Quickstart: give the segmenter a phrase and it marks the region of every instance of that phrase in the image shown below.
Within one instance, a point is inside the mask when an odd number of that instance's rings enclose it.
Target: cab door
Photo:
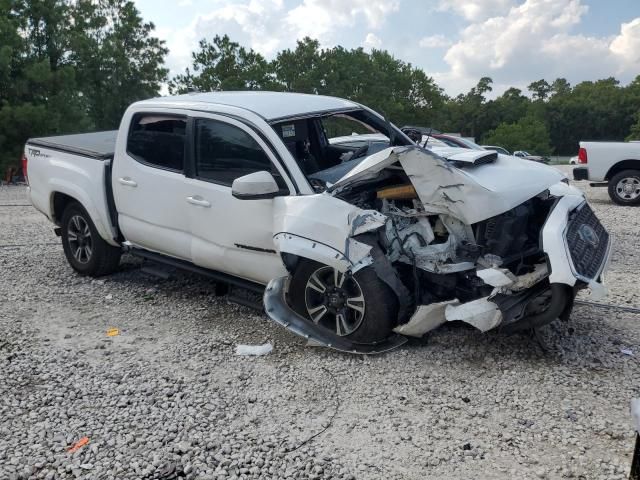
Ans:
[[[188,178],[186,197],[189,204],[189,217],[191,238],[191,258],[196,265],[224,272],[263,284],[276,277],[286,275],[286,271],[273,245],[273,231],[274,199],[237,199],[232,194],[231,187],[234,179],[259,171],[268,171],[274,176],[283,196],[294,191],[281,166],[265,143],[250,127],[239,121],[220,115],[213,114],[193,119],[193,178]]]
[[[138,113],[133,116],[126,143],[126,148],[122,149],[113,164],[112,183],[119,227],[126,240],[135,246],[186,260],[191,260],[191,242],[189,229],[190,225],[186,212],[185,168],[187,128],[187,116],[151,112],[145,113]]]

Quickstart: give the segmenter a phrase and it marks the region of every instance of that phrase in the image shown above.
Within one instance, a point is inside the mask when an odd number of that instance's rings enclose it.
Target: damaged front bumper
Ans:
[[[264,305],[266,313],[272,320],[286,328],[293,333],[307,339],[307,346],[323,346],[347,353],[364,354],[377,354],[384,353],[399,347],[408,342],[405,337],[398,335],[393,335],[383,341],[367,344],[352,342],[348,338],[339,336],[317,325],[293,311],[286,302],[286,294],[288,277],[282,277],[271,280],[265,289],[264,298]]]

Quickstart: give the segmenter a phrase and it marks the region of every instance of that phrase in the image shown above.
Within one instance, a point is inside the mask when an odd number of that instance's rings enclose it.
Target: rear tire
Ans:
[[[640,170],[625,170],[616,174],[609,180],[608,187],[608,193],[613,202],[619,205],[630,206],[640,205]]]
[[[338,275],[339,289],[336,285],[334,268],[309,260],[303,260],[294,273],[290,284],[289,297],[291,305],[296,312],[338,335],[359,343],[372,343],[386,339],[391,333],[397,322],[398,302],[394,293],[376,274],[372,266],[361,269],[352,276]]]
[[[80,274],[95,277],[111,274],[118,269],[122,249],[110,245],[101,238],[88,213],[79,203],[73,202],[66,207],[62,216],[61,235],[64,252],[69,264]]]

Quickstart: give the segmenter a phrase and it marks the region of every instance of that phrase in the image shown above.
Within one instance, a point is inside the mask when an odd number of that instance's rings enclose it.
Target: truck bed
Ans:
[[[87,157],[101,161],[113,158],[118,130],[88,133],[56,136],[33,138],[27,141],[27,146],[48,148],[76,155]]]

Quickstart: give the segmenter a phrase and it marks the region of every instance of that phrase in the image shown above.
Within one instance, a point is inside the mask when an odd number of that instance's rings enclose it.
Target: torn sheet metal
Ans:
[[[496,304],[488,300],[488,297],[478,299],[456,306],[450,305],[445,308],[445,317],[447,321],[463,321],[475,327],[484,332],[494,328],[500,324],[502,320],[502,314]]]
[[[426,333],[438,327],[446,322],[445,311],[448,305],[454,306],[459,305],[458,300],[452,300],[426,305],[419,305],[415,312],[408,322],[395,328],[394,333],[416,337],[421,337]]]
[[[380,228],[385,224],[386,216],[375,210],[364,210],[327,194],[317,194],[304,196],[276,197],[274,204],[274,242],[277,250],[281,253],[285,252],[308,258],[333,267],[343,272],[347,270],[354,272],[371,263],[370,246],[351,238]]]
[[[431,151],[413,146],[408,147],[391,147],[369,157],[332,186],[330,192],[338,191],[355,182],[373,178],[382,170],[396,163],[400,164],[409,177],[426,210],[435,214],[448,214],[468,224],[473,224],[512,209],[562,180],[563,174],[544,165],[510,157],[500,156],[493,162],[477,167],[471,166],[464,169],[457,168],[451,163]],[[526,183],[521,182],[523,178],[527,179]]]
[[[408,342],[405,337],[398,335],[392,335],[383,341],[367,344],[354,342],[345,337],[341,337],[299,315],[288,306],[285,299],[286,288],[288,277],[282,277],[271,280],[265,289],[264,298],[265,311],[270,318],[293,333],[306,339],[309,346],[322,346],[349,353],[366,354],[380,354],[397,348]]]

